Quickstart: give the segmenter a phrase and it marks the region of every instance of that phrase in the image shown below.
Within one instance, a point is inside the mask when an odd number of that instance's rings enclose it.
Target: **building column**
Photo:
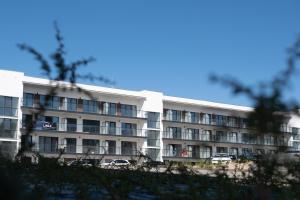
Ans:
[[[81,118],[77,118],[77,132],[83,132],[83,119]]]
[[[77,138],[76,140],[76,144],[77,148],[76,149],[76,153],[80,153],[79,154],[83,153],[83,149],[82,144],[83,146],[82,139],[83,138]]]
[[[117,139],[116,144],[116,153],[117,155],[121,155],[121,151],[122,153],[121,148],[121,143],[120,139]]]

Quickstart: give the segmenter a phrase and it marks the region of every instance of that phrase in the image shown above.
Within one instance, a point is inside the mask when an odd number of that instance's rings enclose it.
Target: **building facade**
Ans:
[[[45,157],[56,157],[61,151],[64,159],[76,159],[84,157],[91,159],[136,159],[140,153],[150,156],[153,160],[162,161],[168,160],[193,162],[208,158],[217,153],[224,153],[232,155],[239,155],[251,153],[272,153],[282,146],[296,149],[300,149],[300,117],[295,115],[290,115],[282,126],[282,134],[267,133],[263,135],[258,135],[252,130],[247,127],[247,115],[253,108],[211,102],[166,96],[162,93],[149,91],[131,91],[80,84],[77,85],[86,92],[80,92],[73,88],[67,83],[60,84],[55,95],[48,97],[49,91],[54,85],[49,80],[25,76],[24,73],[0,70],[0,149],[3,154],[11,156],[15,155],[22,144],[29,142],[33,144],[31,152],[38,152]],[[25,142],[23,136],[31,123],[33,130]],[[41,105],[46,108],[44,112],[39,112]]]

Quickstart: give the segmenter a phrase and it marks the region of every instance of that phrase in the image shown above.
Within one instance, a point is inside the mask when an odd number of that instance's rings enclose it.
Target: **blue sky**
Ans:
[[[103,75],[117,81],[116,88],[136,90],[144,89],[164,92],[169,95],[243,105],[252,105],[246,98],[232,96],[228,88],[208,82],[208,75],[212,73],[232,75],[249,84],[253,84],[258,80],[270,80],[274,74],[285,67],[286,57],[286,50],[295,40],[300,33],[300,1],[295,0],[243,1],[238,0],[216,1],[195,1],[157,0],[145,1],[141,0],[99,1],[60,1],[56,0],[46,1],[29,0],[25,1],[2,0],[0,4],[0,68],[9,70],[24,71],[26,75],[41,76],[38,67],[38,63],[28,54],[19,50],[15,45],[24,42],[33,46],[48,56],[55,47],[53,21],[57,20],[64,37],[68,53],[67,58],[71,61],[77,58],[94,56],[97,60],[81,72],[92,72],[96,75]],[[286,95],[300,99],[300,81],[299,76],[294,78],[292,88]]]

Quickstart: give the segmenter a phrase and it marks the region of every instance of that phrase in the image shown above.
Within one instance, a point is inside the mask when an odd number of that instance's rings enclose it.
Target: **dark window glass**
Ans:
[[[95,133],[99,134],[100,132],[100,122],[95,120],[83,120],[83,132]]]
[[[66,138],[66,150],[65,148],[66,153],[76,153],[76,138]]]
[[[137,134],[137,126],[136,124],[128,123],[123,123],[121,124],[122,130],[122,135],[131,136],[136,136]]]
[[[18,98],[14,97],[12,97],[0,96],[0,115],[11,116],[17,117],[18,102]]]
[[[70,132],[76,132],[77,130],[77,119],[75,118],[67,118],[67,131]]]
[[[83,148],[83,153],[92,154],[99,154],[99,149],[100,151],[99,145],[99,141],[97,140],[88,139],[84,139],[82,140]]]
[[[77,99],[73,98],[67,98],[67,110],[70,111],[77,111]]]
[[[58,151],[58,138],[56,137],[47,137],[39,136],[39,152],[46,153],[57,153]]]
[[[133,117],[137,117],[137,110],[136,106],[132,105],[121,104],[121,114],[122,116]]]
[[[14,139],[16,138],[17,128],[17,120],[15,119],[0,119],[0,137],[3,138],[9,138]]]
[[[160,128],[160,113],[152,112],[148,112],[147,125],[148,128],[158,128],[156,129]]]

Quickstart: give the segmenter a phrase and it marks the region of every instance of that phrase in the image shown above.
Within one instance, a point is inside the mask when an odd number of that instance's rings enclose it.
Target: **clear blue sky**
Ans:
[[[258,80],[269,80],[274,74],[285,66],[286,50],[295,40],[300,33],[300,1],[294,0],[221,1],[180,1],[172,0],[168,1],[158,0],[145,1],[141,0],[99,1],[61,1],[57,0],[41,1],[28,0],[24,1],[2,0],[0,4],[0,69],[23,71],[28,75],[40,76],[38,65],[30,55],[21,51],[16,47],[17,43],[25,42],[35,47],[48,56],[55,46],[53,23],[54,19],[58,21],[66,42],[69,61],[71,59],[93,56],[98,60],[85,69],[97,75],[103,75],[117,81],[117,88],[136,90],[144,89],[164,92],[169,95],[244,105],[251,105],[246,98],[233,97],[227,89],[219,85],[211,84],[208,80],[209,73],[228,74],[236,77],[245,82],[253,84]],[[300,99],[300,80],[297,76],[288,95]]]

